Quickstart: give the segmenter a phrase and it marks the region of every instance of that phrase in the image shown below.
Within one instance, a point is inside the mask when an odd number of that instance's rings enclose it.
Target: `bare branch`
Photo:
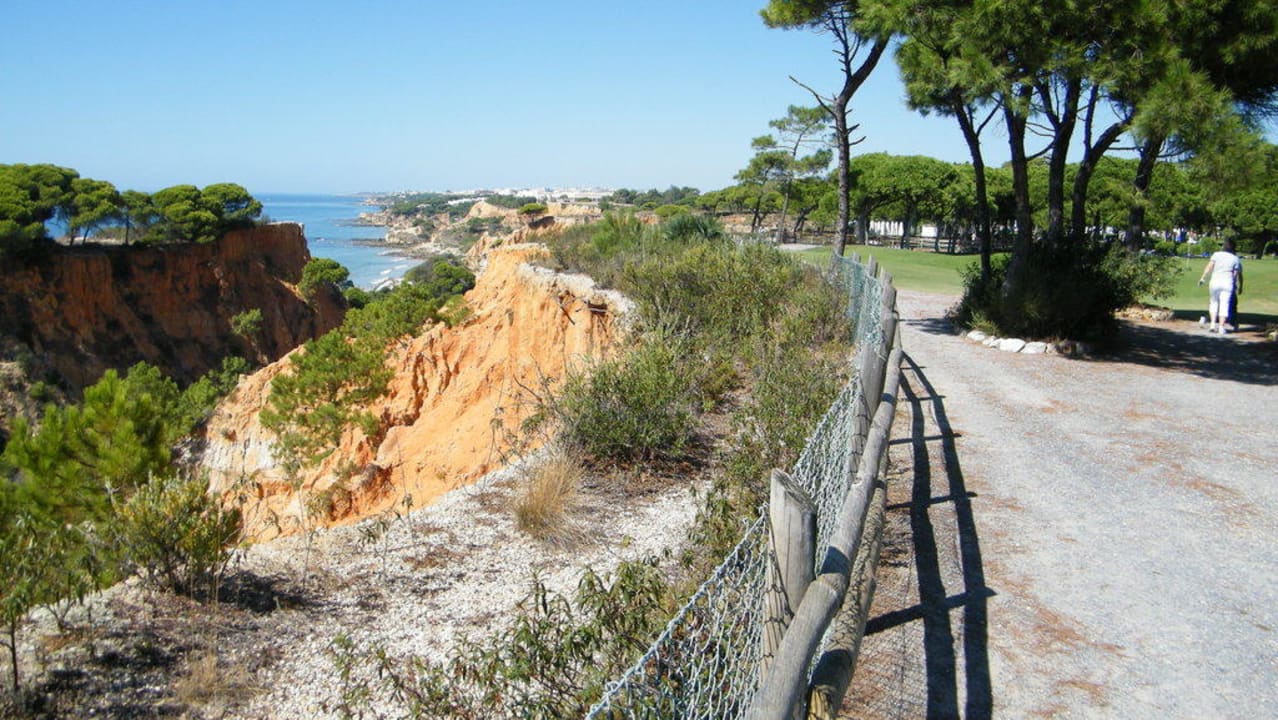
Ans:
[[[979,135],[983,132],[984,128],[996,117],[1002,105],[1001,99],[1000,101],[995,103],[990,109],[990,111],[986,118],[977,125],[976,134]],[[974,117],[974,112],[972,114]]]
[[[821,108],[829,115],[833,118],[834,112],[830,106],[828,99],[821,95],[811,87],[798,80],[793,75],[788,78],[797,85],[806,90],[811,94]]]
[[[1039,151],[1032,154],[1027,154],[1026,157],[1027,161],[1031,161],[1042,157],[1052,150],[1054,143],[1049,143]]]

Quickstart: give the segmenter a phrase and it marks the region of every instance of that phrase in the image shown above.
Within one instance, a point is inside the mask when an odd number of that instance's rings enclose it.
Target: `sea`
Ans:
[[[333,259],[349,270],[352,283],[363,289],[372,290],[398,279],[418,262],[377,244],[386,237],[384,227],[355,224],[360,213],[375,210],[375,206],[364,205],[365,197],[356,195],[282,194],[254,194],[263,205],[263,216],[273,221],[297,222],[303,225],[312,257]]]

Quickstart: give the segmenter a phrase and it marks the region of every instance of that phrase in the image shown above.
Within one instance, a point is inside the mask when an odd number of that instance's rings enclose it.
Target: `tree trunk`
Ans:
[[[1127,127],[1127,122],[1113,124],[1105,130],[1093,145],[1087,149],[1079,163],[1071,195],[1071,238],[1076,243],[1083,241],[1086,233],[1086,201],[1090,182],[1100,160]]]
[[[12,690],[16,695],[20,689],[19,660],[17,646],[17,625],[19,621],[16,617],[8,623],[8,634],[11,666]]]
[[[1053,126],[1053,141],[1049,164],[1047,200],[1048,206],[1048,219],[1046,231],[1047,242],[1054,245],[1062,243],[1065,238],[1065,175],[1070,145],[1077,118],[1077,111],[1081,89],[1081,79],[1071,78],[1066,83],[1064,105],[1060,113],[1048,112]],[[1040,96],[1046,108],[1052,108],[1050,90],[1045,86],[1040,86]]]
[[[839,35],[842,47],[841,54],[845,81],[841,90],[833,99],[831,114],[834,120],[838,162],[839,200],[839,225],[834,253],[842,257],[848,240],[850,166],[851,130],[847,122],[848,105],[852,97],[876,66],[889,44],[890,38],[876,39],[865,59],[856,70],[852,71],[854,47],[848,42],[847,33],[851,29],[844,25],[843,34]]]
[[[751,228],[751,234],[756,233],[761,223],[761,208],[765,192],[765,187],[761,187],[760,191],[753,209]]]
[[[784,240],[786,221],[790,200],[790,194],[792,186],[791,182],[787,180],[783,188],[783,203],[776,229],[775,240],[776,244],[781,244]]]
[[[958,121],[971,156],[973,165],[976,209],[976,228],[980,249],[980,257],[981,277],[983,281],[988,280],[991,272],[991,252],[992,240],[985,167],[979,135],[968,114],[966,107],[958,97],[951,100],[951,106]]]
[[[1158,156],[1161,151],[1164,140],[1163,136],[1156,136],[1148,139],[1143,143],[1139,151],[1139,160],[1135,177],[1133,181],[1133,187],[1138,197],[1143,199],[1149,188]],[[1130,207],[1127,232],[1123,241],[1129,250],[1139,250],[1143,237],[1146,209],[1144,203],[1138,200]]]
[[[793,239],[797,242],[809,215],[815,209],[815,205],[810,207],[800,209],[796,214],[793,226],[792,235]]]
[[[1024,144],[1027,122],[1027,118],[1019,114],[1015,108],[1005,105],[1004,113],[1008,136],[1013,178],[1013,191],[1015,206],[1016,233],[1003,287],[1004,298],[1017,293],[1023,285],[1029,255],[1033,242],[1032,212],[1029,191],[1027,159]]]
[[[869,214],[868,210],[859,213],[857,219],[857,242],[861,245],[868,245],[868,234]]]
[[[850,140],[847,122],[847,104],[851,96],[845,82],[845,91],[835,98],[834,109],[834,117],[838,164],[837,174],[838,182],[838,215],[836,240],[834,254],[843,257],[848,239],[848,228],[850,217],[848,196],[850,188]]]

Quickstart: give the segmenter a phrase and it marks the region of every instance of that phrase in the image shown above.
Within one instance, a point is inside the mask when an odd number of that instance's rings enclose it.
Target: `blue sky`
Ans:
[[[804,31],[769,30],[760,22],[759,1],[693,0],[630,3],[284,2],[64,2],[56,0],[9,0],[3,13],[6,36],[0,51],[0,163],[53,162],[123,187],[150,191],[178,183],[239,182],[255,193],[584,185],[645,188],[687,184],[706,190],[726,186],[751,155],[750,142],[791,104],[812,104],[809,96],[787,78],[790,74],[825,92],[841,81],[828,38]],[[955,162],[969,159],[951,120],[921,117],[905,109],[894,63],[887,58],[854,102],[853,118],[868,139],[854,151],[930,155]],[[995,155],[1002,151],[1000,137],[989,139]]]

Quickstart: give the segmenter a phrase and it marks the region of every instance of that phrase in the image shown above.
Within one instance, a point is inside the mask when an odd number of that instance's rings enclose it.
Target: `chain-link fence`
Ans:
[[[668,625],[646,654],[629,670],[610,685],[587,717],[616,719],[737,718],[749,708],[770,658],[765,657],[764,629],[776,615],[768,609],[776,563],[769,546],[769,519],[766,504],[757,520],[746,529],[743,538]],[[866,398],[864,387],[881,388],[883,381],[865,382],[863,368],[883,366],[865,362],[867,352],[886,360],[892,343],[885,330],[885,292],[891,282],[875,276],[873,266],[837,257],[832,268],[833,277],[848,293],[847,313],[852,324],[855,349],[852,377],[815,428],[793,469],[793,480],[809,494],[816,506],[818,550],[830,542],[857,469],[878,398]],[[818,564],[825,553],[817,551],[815,560]]]

